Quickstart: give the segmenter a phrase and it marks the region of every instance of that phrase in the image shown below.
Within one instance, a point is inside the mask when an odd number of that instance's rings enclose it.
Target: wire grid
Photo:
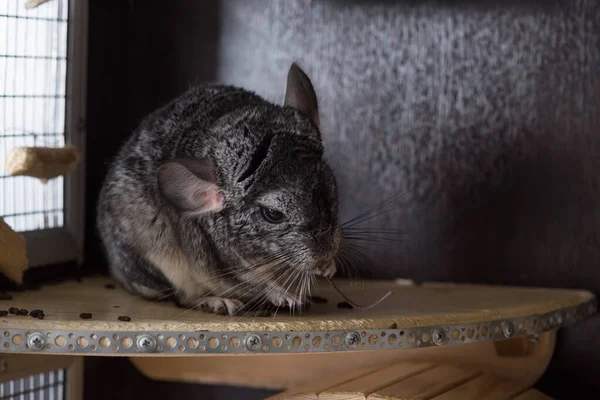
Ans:
[[[59,177],[44,184],[35,178],[7,176],[6,157],[14,147],[24,146],[61,147],[65,144],[65,101],[67,65],[68,0],[51,0],[33,9],[25,10],[25,0],[0,0],[0,216],[15,230],[20,232],[60,227],[64,226],[64,178]]]
[[[54,371],[51,371],[37,375],[30,376],[15,380],[0,383],[0,400],[63,400],[65,397],[65,371],[62,369]]]

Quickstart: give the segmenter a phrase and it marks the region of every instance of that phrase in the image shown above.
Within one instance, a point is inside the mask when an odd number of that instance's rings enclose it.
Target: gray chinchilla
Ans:
[[[296,64],[292,64],[288,76],[284,107],[275,105],[244,89],[221,85],[203,85],[195,87],[145,118],[124,144],[109,169],[98,203],[98,227],[108,258],[112,275],[130,292],[154,300],[171,295],[181,306],[232,315],[246,309],[250,304],[297,307],[306,303],[307,292],[317,276],[331,277],[336,271],[335,257],[340,245],[337,187],[332,171],[324,160],[316,95],[308,77]]]

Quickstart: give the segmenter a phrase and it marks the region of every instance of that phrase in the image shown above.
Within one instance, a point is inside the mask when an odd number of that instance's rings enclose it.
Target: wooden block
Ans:
[[[428,369],[421,373],[410,377],[397,383],[379,390],[368,397],[369,400],[382,399],[419,399],[423,400],[430,399],[454,388],[476,377],[481,374],[480,372],[463,368],[447,365],[442,365],[432,369]]]
[[[67,146],[62,148],[30,147],[18,147],[11,150],[6,160],[6,165],[9,176],[27,176],[40,179],[44,183],[51,179],[70,173],[75,167],[80,159],[78,150],[73,146]]]
[[[0,220],[0,272],[12,280],[20,284],[23,282],[23,272],[28,268],[28,260],[26,250],[26,244],[23,236],[13,231],[9,225],[5,223],[1,217]]]
[[[352,400],[361,400],[365,399],[371,394],[382,388],[384,388],[435,367],[435,364],[425,363],[407,362],[403,363],[401,362],[383,369],[378,370],[326,390],[319,395],[319,399],[336,400],[341,400],[345,399]]]
[[[268,398],[267,400],[315,400],[323,398],[322,393],[333,387],[336,387],[342,385],[347,382],[351,382],[362,377],[362,376],[377,372],[381,370],[381,367],[374,367],[372,366],[368,368],[354,368],[344,372],[343,374],[326,376],[314,382],[309,383],[307,386],[303,386],[301,390],[292,390],[284,392]],[[302,363],[299,368],[303,368]],[[306,364],[305,363],[306,367],[311,367]]]

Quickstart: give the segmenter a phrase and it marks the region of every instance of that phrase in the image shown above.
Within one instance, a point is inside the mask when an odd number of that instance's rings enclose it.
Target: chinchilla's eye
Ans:
[[[261,214],[266,221],[273,224],[277,224],[282,222],[285,220],[285,216],[282,212],[266,207],[260,207],[261,213]]]

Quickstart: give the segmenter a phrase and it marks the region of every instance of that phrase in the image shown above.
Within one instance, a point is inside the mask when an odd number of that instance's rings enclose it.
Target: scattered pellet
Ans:
[[[38,309],[33,309],[29,314],[30,316],[34,318],[38,318],[40,314],[43,314],[43,311]]]
[[[119,321],[130,322],[131,320],[132,319],[128,316],[119,316],[118,319]]]
[[[328,302],[329,301],[325,298],[318,296],[311,296],[310,298],[310,302],[311,301],[318,304],[324,304]]]
[[[13,296],[9,294],[5,294],[3,293],[1,294],[0,295],[0,300],[4,301],[8,301],[13,300]]]
[[[340,308],[353,309],[353,306],[349,303],[346,301],[342,301],[337,304],[337,307]]]
[[[42,312],[38,314],[37,318],[41,320],[42,319],[44,319],[45,314]]]
[[[8,310],[9,313],[15,315],[19,315],[19,309],[14,307],[10,307]]]
[[[106,284],[105,287],[107,289],[114,289],[117,287],[113,284],[109,283],[110,284]]]
[[[80,316],[81,319],[91,319],[92,317],[92,313],[81,313]]]
[[[397,324],[395,323],[393,323],[390,327],[389,329],[397,329]]]
[[[29,314],[28,310],[26,309],[20,309],[19,312],[20,315],[25,316]]]
[[[120,306],[119,305],[115,305],[112,307],[116,308],[120,308]]]
[[[4,310],[0,310],[0,317],[3,317],[8,315],[9,314],[8,311]]]

